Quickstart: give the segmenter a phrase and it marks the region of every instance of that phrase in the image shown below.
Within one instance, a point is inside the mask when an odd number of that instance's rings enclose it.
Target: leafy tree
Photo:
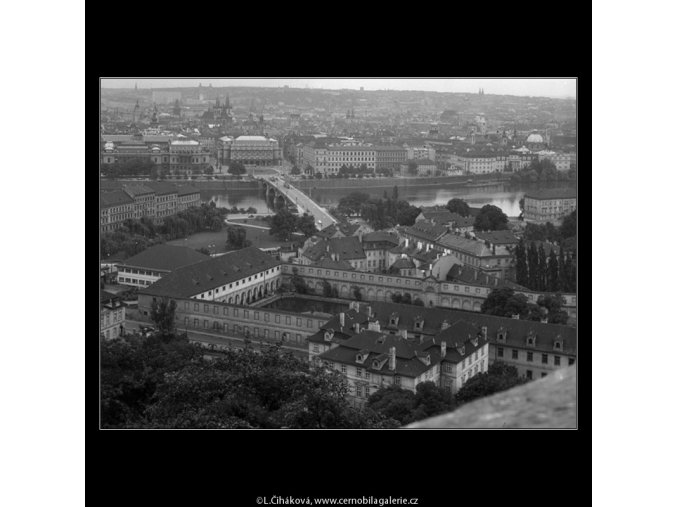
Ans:
[[[205,168],[204,173],[208,175],[212,175],[214,174],[214,170],[213,166],[210,165]]]
[[[538,290],[539,282],[538,250],[533,242],[529,246],[527,254],[528,274],[528,279],[529,285],[526,286],[534,290]]]
[[[392,198],[395,202],[396,201],[399,199],[399,192],[398,187],[396,184],[393,188],[392,193]]]
[[[351,192],[350,194],[340,199],[337,207],[340,212],[349,215],[359,213],[363,205],[369,201],[369,194],[362,192]]]
[[[315,221],[313,216],[306,213],[302,216],[297,218],[296,222],[296,229],[300,231],[306,238],[313,236],[317,232],[317,228],[315,224]]]
[[[195,250],[198,252],[207,255],[211,255],[211,253],[209,249],[205,247],[201,247]]]
[[[290,172],[292,176],[293,175],[299,175],[301,172],[299,168],[294,164]]]
[[[453,213],[457,213],[463,217],[466,217],[470,215],[470,208],[468,204],[463,200],[458,198],[454,198],[449,200],[446,206],[449,211]]]
[[[228,169],[228,173],[234,175],[238,176],[246,173],[246,167],[241,163],[237,161],[233,161],[235,162],[231,162]]]
[[[228,237],[226,246],[230,249],[234,249],[238,250],[251,246],[251,241],[246,239],[246,229],[242,227],[228,227],[227,231]]]
[[[456,394],[455,399],[460,404],[466,403],[476,399],[491,395],[495,393],[509,389],[518,385],[525,384],[527,380],[519,377],[517,370],[514,366],[507,365],[499,361],[490,365],[487,372],[480,373],[470,378],[459,390]]]
[[[384,416],[398,421],[403,425],[413,422],[413,413],[416,408],[417,402],[415,393],[411,391],[403,389],[398,386],[393,385],[378,390],[369,397],[367,403],[367,407]]]
[[[528,271],[526,257],[526,250],[523,239],[521,239],[515,249],[516,271],[515,270],[516,278],[516,282],[520,285],[526,285],[528,282]]]
[[[538,306],[547,309],[547,317],[548,323],[555,324],[567,324],[569,318],[567,312],[561,308],[564,304],[564,300],[560,294],[553,295],[549,294],[547,295],[543,295],[539,297],[537,302]]]
[[[508,217],[500,208],[493,205],[486,205],[481,208],[480,213],[475,217],[474,228],[477,230],[483,231],[504,230],[508,228]]]
[[[416,162],[412,161],[408,163],[408,171],[410,175],[416,175],[417,173],[418,164]]]
[[[170,300],[167,298],[163,298],[159,301],[153,301],[151,308],[151,319],[155,324],[160,335],[165,337],[173,335],[175,328],[175,314],[177,305],[174,299]]]
[[[511,317],[514,315],[520,315],[520,317],[525,317],[529,311],[528,299],[522,294],[515,294],[515,291],[509,287],[500,287],[491,291],[491,292],[484,301],[481,306],[481,313],[505,317]]]
[[[416,297],[413,302],[414,305],[420,306],[424,306],[424,303],[420,298]]]
[[[560,227],[560,235],[563,240],[568,238],[575,237],[577,232],[577,219],[576,214],[577,210],[574,210],[573,212],[563,218],[562,223]]]
[[[356,301],[360,301],[363,299],[362,295],[361,288],[357,286],[352,287],[354,299]]]
[[[455,408],[455,401],[450,390],[437,386],[431,381],[419,383],[416,387],[416,399],[417,405],[412,415],[414,421],[416,421],[448,412]]]
[[[547,289],[547,259],[543,245],[544,244],[540,244],[538,250],[538,272],[537,277],[538,281],[537,290],[543,291]]]
[[[323,290],[323,296],[328,298],[337,297],[337,289],[332,286],[327,280],[323,280],[322,284]]]
[[[273,217],[270,225],[269,234],[275,236],[282,241],[289,241],[291,238],[297,227],[297,220],[295,215],[291,213],[285,208],[283,208],[276,213]]]
[[[547,273],[547,290],[550,292],[555,292],[559,290],[559,269],[557,257],[555,253],[554,249],[551,249],[548,260]]]

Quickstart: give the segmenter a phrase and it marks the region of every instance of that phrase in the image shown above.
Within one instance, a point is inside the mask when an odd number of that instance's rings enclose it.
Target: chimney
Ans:
[[[355,333],[359,334],[361,330],[360,329],[360,325],[357,321],[354,326]]]
[[[478,275],[478,270],[474,270],[474,280],[477,281]]]
[[[394,347],[390,347],[389,352],[389,370],[394,371],[396,367],[396,348]]]
[[[372,307],[369,304],[366,309],[367,309],[367,313],[369,318],[371,319],[374,316]]]
[[[343,312],[342,311],[339,315],[340,326],[343,328],[345,325],[345,313]]]
[[[487,339],[487,330],[488,332],[487,326],[482,326],[481,330],[484,339]]]
[[[446,341],[442,341],[441,344],[441,355],[443,358],[446,357]]]
[[[400,332],[400,336],[405,339],[407,339],[408,335],[407,329],[401,329]]]
[[[442,322],[441,329],[442,330],[448,329],[450,325],[446,319]]]
[[[408,248],[409,246],[409,239],[407,238],[405,238],[405,248]]]

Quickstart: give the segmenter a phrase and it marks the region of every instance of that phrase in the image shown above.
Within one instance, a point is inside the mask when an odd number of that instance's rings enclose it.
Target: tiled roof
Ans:
[[[392,264],[391,269],[410,269],[415,268],[415,264],[410,259],[406,258],[401,258],[397,260]]]
[[[483,241],[489,241],[490,243],[499,245],[502,244],[516,244],[520,242],[511,230],[501,230],[499,231],[487,231],[483,232],[479,231],[474,234],[479,239]]]
[[[154,190],[157,195],[166,195],[168,194],[177,193],[177,188],[174,184],[166,182],[159,181],[155,181],[151,182],[148,182],[144,184]]]
[[[193,186],[189,185],[183,185],[177,187],[178,194],[179,196],[192,194],[196,194],[201,193],[199,189]]]
[[[447,209],[423,208],[421,214],[425,219],[430,220],[438,224],[447,224],[453,221],[454,217],[451,212]]]
[[[363,259],[366,257],[358,237],[350,236],[348,237],[342,237],[327,239],[322,239],[313,245],[310,246],[301,254],[312,261],[318,261],[325,257],[328,258],[333,254],[338,254],[338,259],[343,261],[357,259]]]
[[[412,226],[405,227],[401,230],[406,234],[429,241],[435,241],[447,232],[447,227],[440,224],[434,224],[426,220],[422,220],[413,224]]]
[[[194,264],[176,269],[149,287],[140,291],[142,293],[163,296],[190,297],[280,265],[279,261],[255,247],[250,247],[232,252]]]
[[[465,238],[464,236],[453,233],[448,233],[441,237],[437,242],[437,243],[443,247],[464,252],[477,257],[484,257],[506,255],[510,255],[505,246],[497,246],[495,254],[494,254],[492,248],[486,246],[484,241],[469,239]]]
[[[127,204],[133,204],[134,200],[128,195],[124,192],[120,190],[115,191],[107,192],[100,192],[100,199],[101,207],[104,208],[112,207]]]
[[[570,188],[563,188],[561,189],[548,189],[532,190],[527,192],[524,197],[529,198],[541,200],[554,199],[561,199],[576,198],[577,194],[576,189]]]
[[[161,244],[149,248],[134,256],[126,260],[123,265],[127,266],[152,269],[172,271],[178,268],[211,259],[209,256],[187,247]]]
[[[143,184],[139,183],[137,184],[124,184],[124,191],[132,197],[139,195],[144,195],[156,193],[153,189]]]
[[[457,213],[451,213],[452,219],[453,227],[460,228],[470,227],[474,225],[475,217],[473,216],[464,217]]]
[[[389,323],[390,316],[394,313],[399,317],[397,328],[430,336],[436,336],[440,334],[442,323],[446,320],[449,325],[459,321],[465,321],[479,329],[483,326],[487,326],[487,333],[490,342],[496,343],[499,330],[503,329],[507,331],[506,343],[509,345],[527,347],[526,342],[527,337],[531,332],[536,337],[535,350],[546,352],[554,350],[554,343],[556,339],[563,342],[563,353],[576,354],[576,328],[564,325],[541,323],[541,322],[493,316],[480,313],[470,313],[465,311],[442,308],[429,308],[410,305],[384,302],[362,302],[360,306],[362,319],[367,320],[366,310],[367,306],[371,307],[374,318],[380,322],[382,330],[387,328],[394,329]],[[414,330],[414,324],[418,317],[423,318],[423,330]]]
[[[399,240],[396,234],[390,232],[382,231],[377,231],[373,232],[367,233],[362,236],[362,240],[363,244],[365,243],[386,242],[391,243],[395,246],[399,244]]]

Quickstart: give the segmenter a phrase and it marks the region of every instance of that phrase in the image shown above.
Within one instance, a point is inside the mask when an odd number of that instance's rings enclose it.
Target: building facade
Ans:
[[[227,137],[219,138],[219,156],[222,163],[227,164],[231,162],[238,162],[245,165],[268,166],[274,166],[279,164],[282,158],[281,149],[277,140],[261,136],[240,136],[234,139]]]
[[[121,190],[116,191],[100,193],[100,228],[102,233],[111,232],[119,228],[125,220],[135,218],[135,203],[133,198]]]
[[[176,246],[161,244],[149,248],[119,264],[117,268],[117,280],[119,284],[142,288],[148,287],[172,271],[181,267],[210,259],[209,256],[187,247]]]
[[[524,208],[523,217],[525,221],[540,223],[550,222],[557,225],[562,219],[576,209],[577,202],[575,189],[544,189],[546,190],[531,191],[527,192],[524,197]]]
[[[201,143],[195,140],[172,140],[169,146],[169,166],[171,174],[191,174],[197,171],[203,171],[209,167],[210,154],[208,148],[201,145]]]
[[[124,335],[125,329],[125,306],[120,297],[110,293],[102,291],[100,298],[101,307],[100,318],[100,335],[105,339],[112,339]]]

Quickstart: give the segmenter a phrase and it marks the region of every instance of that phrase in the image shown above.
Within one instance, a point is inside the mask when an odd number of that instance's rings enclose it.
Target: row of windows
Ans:
[[[257,327],[252,327],[235,324],[230,329],[228,323],[216,321],[210,321],[207,319],[203,319],[201,327],[199,318],[193,318],[193,323],[192,327],[197,328],[208,329],[219,332],[228,333],[229,329],[236,335],[243,335],[247,337],[252,336],[255,338],[261,337],[266,338],[270,338],[270,331],[266,328],[261,329]],[[287,341],[291,339],[290,333],[277,330],[274,330],[273,337],[278,340]],[[303,339],[301,333],[296,333],[295,338],[297,343],[302,343]],[[190,324],[190,317],[184,317],[184,326],[187,328]]]
[[[245,308],[230,308],[226,306],[212,305],[206,303],[202,305],[202,313],[217,315],[229,316],[231,309],[233,317],[239,317],[241,312],[244,319],[250,319],[250,314],[254,321],[260,320],[260,311],[256,310],[252,310]],[[299,328],[303,326],[303,318],[286,315],[284,324],[289,325],[294,325]],[[315,325],[319,326],[320,321],[315,322],[313,319],[305,319],[307,328],[312,329]],[[200,313],[200,309],[201,303],[194,302],[192,311]],[[282,319],[280,314],[275,314],[274,318],[274,322],[278,324],[282,324]],[[270,322],[270,313],[265,312],[263,315],[263,322]],[[190,311],[190,303],[184,300],[184,311]]]
[[[121,267],[119,270],[121,273],[134,274],[149,276],[161,276],[159,272],[157,272],[146,270],[127,268]]]
[[[530,351],[526,351],[526,362],[534,362],[534,353]],[[561,357],[554,354],[553,358],[553,362],[554,366],[561,366]],[[516,349],[511,349],[511,359],[518,360],[519,358],[519,351]],[[497,347],[497,357],[501,358],[505,357],[505,351],[503,347]],[[541,364],[549,364],[549,354],[541,354]],[[569,357],[568,360],[568,365],[573,365],[576,359]]]
[[[123,277],[118,277],[118,280],[122,283],[129,283],[141,285],[149,286],[154,282],[152,282],[148,280],[141,280],[133,278]]]

